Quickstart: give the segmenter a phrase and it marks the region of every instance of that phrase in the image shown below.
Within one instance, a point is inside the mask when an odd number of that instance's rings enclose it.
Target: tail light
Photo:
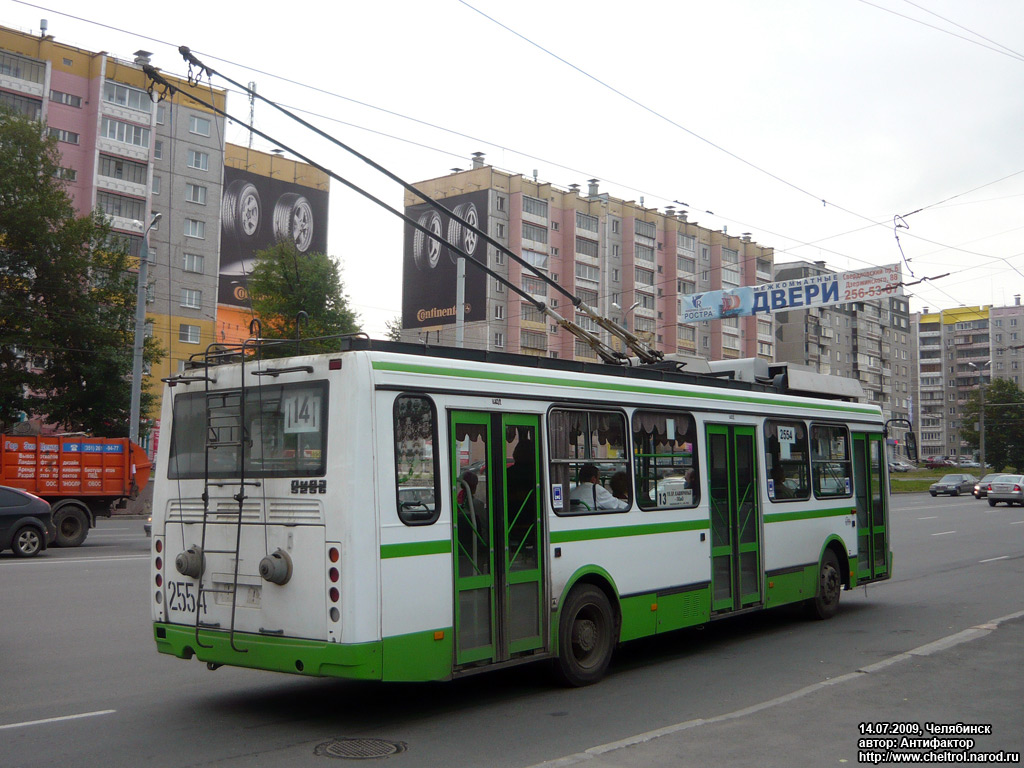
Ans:
[[[340,544],[329,544],[327,554],[328,561],[326,574],[328,582],[328,596],[330,604],[328,612],[331,622],[336,623],[340,621],[340,610],[337,604],[340,599],[340,591],[337,585],[340,580]]]
[[[1015,484],[1014,487],[1014,492],[1021,492],[1021,487],[1019,484]]]

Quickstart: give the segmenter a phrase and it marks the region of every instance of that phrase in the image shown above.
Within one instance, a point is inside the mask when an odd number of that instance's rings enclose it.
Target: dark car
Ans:
[[[956,462],[944,456],[933,456],[926,459],[926,467],[930,469],[952,467],[956,466]]]
[[[0,550],[11,549],[17,557],[34,557],[56,539],[56,532],[49,503],[35,495],[19,489],[0,486]]]
[[[996,478],[990,483],[988,491],[988,504],[993,507],[1000,502],[1004,502],[1009,506],[1016,504],[1024,505],[1024,475],[1005,474]]]
[[[939,494],[948,494],[956,497],[962,493],[968,494],[973,493],[977,479],[974,475],[966,474],[946,474],[937,482],[932,484],[929,489],[931,496],[936,496]]]
[[[987,496],[988,489],[992,481],[1001,476],[1002,473],[991,473],[984,476],[974,487],[973,494],[978,499],[983,498]]]

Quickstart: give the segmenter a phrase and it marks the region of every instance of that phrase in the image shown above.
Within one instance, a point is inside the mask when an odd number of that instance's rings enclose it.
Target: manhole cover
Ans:
[[[372,738],[341,738],[322,743],[314,749],[314,754],[333,758],[348,759],[375,759],[388,757],[406,751],[406,743]]]

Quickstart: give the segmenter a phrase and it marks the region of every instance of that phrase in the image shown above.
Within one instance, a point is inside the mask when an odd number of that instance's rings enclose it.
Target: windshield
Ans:
[[[327,382],[258,385],[247,390],[243,412],[240,390],[187,393],[174,398],[168,477],[172,479],[202,478],[208,465],[210,478],[237,477],[241,472],[243,455],[245,475],[251,477],[299,477],[322,476],[325,472],[325,443],[327,412]]]
[[[964,479],[964,475],[954,474],[950,474],[942,477],[939,483],[959,483]]]

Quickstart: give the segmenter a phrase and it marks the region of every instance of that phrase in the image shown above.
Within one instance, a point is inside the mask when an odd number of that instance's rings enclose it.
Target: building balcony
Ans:
[[[96,176],[97,188],[121,194],[142,198],[147,198],[147,189],[145,185],[131,182],[107,176]]]

